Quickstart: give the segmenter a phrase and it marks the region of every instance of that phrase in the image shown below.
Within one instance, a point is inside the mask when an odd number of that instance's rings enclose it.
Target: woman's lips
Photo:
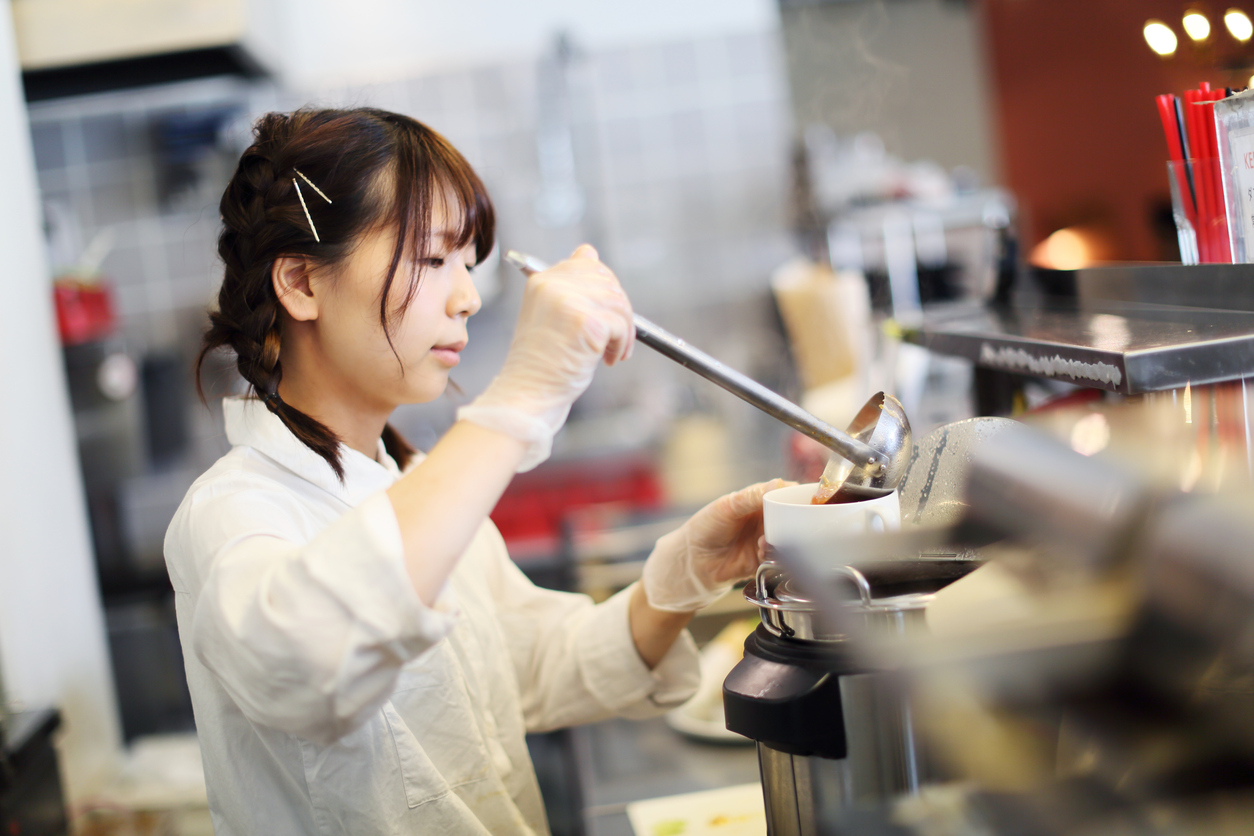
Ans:
[[[465,341],[451,344],[434,346],[431,350],[432,355],[440,362],[450,367],[456,366],[460,361],[460,352],[466,345]]]

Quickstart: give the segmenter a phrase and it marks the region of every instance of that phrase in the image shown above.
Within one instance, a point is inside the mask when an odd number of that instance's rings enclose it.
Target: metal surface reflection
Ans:
[[[813,601],[811,617],[840,633],[845,675],[833,704],[842,709],[848,757],[814,765],[769,752],[761,758],[769,793],[793,794],[800,828],[806,826],[803,802],[814,812],[813,828],[798,833],[979,833],[992,834],[1158,833],[1239,834],[1254,830],[1254,564],[1248,556],[1254,537],[1254,496],[1244,490],[1178,491],[1180,450],[1197,448],[1189,435],[1164,431],[1168,416],[1144,408],[1135,413],[1088,411],[1043,421],[1053,435],[1016,426],[979,441],[951,475],[966,488],[946,519],[887,535],[861,537],[830,549],[791,550],[778,555]],[[892,631],[849,615],[865,600],[849,592],[848,568],[927,559],[923,544],[965,542],[983,567],[932,593],[917,629]],[[1099,414],[1108,436],[1104,450],[1077,450],[1075,427],[1097,427]],[[1202,449],[1202,469],[1212,473],[1223,451]],[[1127,449],[1142,451],[1140,462],[1115,458]]]

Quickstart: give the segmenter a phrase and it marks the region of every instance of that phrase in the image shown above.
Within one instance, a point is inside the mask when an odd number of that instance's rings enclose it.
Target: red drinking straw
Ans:
[[[1191,96],[1192,146],[1195,156],[1199,161],[1195,166],[1195,176],[1202,205],[1199,209],[1200,223],[1204,226],[1207,245],[1206,256],[1201,260],[1207,263],[1216,263],[1222,261],[1224,247],[1219,226],[1222,201],[1216,182],[1216,148],[1213,132],[1213,117],[1208,104],[1210,93],[1208,89],[1189,91]]]
[[[1173,97],[1170,93],[1156,96],[1156,101],[1168,148],[1169,158],[1173,161],[1183,161],[1183,152],[1181,143],[1176,129],[1173,102]]]
[[[1198,133],[1202,144],[1200,152],[1205,159],[1204,163],[1207,197],[1208,226],[1210,250],[1208,262],[1219,263],[1230,261],[1229,248],[1227,244],[1224,203],[1222,193],[1222,183],[1218,169],[1217,139],[1214,126],[1213,103],[1217,91],[1210,91],[1205,83],[1197,98],[1197,111]]]
[[[1212,162],[1212,183],[1216,206],[1216,231],[1218,239],[1217,244],[1216,260],[1222,263],[1231,263],[1232,257],[1227,218],[1226,195],[1223,187],[1222,170],[1218,145],[1217,129],[1214,113],[1214,102],[1224,98],[1226,91],[1220,89],[1210,91],[1208,95],[1209,104],[1202,107],[1206,118],[1206,130]]]
[[[1209,178],[1205,167],[1206,147],[1205,140],[1202,134],[1199,108],[1196,104],[1200,95],[1199,90],[1186,90],[1184,93],[1186,125],[1189,141],[1189,146],[1194,156],[1194,182],[1196,190],[1197,212],[1196,231],[1200,262],[1210,262],[1212,258],[1211,204],[1209,190]]]

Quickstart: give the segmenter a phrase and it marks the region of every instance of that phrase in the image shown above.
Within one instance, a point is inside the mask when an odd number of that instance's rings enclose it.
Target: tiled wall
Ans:
[[[577,178],[588,200],[582,221],[559,229],[540,225],[534,205],[541,186],[536,129],[545,121],[536,62],[500,64],[360,88],[294,91],[221,80],[31,106],[32,133],[57,264],[64,265],[99,231],[109,227],[115,243],[103,267],[116,289],[128,352],[176,350],[190,355],[221,274],[214,251],[218,197],[256,114],[308,104],[378,106],[411,114],[447,135],[481,173],[497,204],[501,242],[555,260],[581,240],[593,241],[620,275],[638,309],[730,361],[769,371],[779,363],[766,291],[767,275],[794,250],[787,228],[791,121],[779,34],[766,32],[583,54],[574,49],[565,74]],[[505,292],[472,321],[472,350],[457,377],[471,394],[487,381],[505,350],[518,296],[518,283],[504,267]],[[684,378],[650,358],[627,371],[604,375],[588,402],[621,405],[652,385]],[[178,157],[187,119],[214,112],[230,113],[217,146],[189,160]],[[452,413],[449,402],[402,415],[402,424],[428,444]],[[185,189],[161,199],[165,182],[195,172]]]

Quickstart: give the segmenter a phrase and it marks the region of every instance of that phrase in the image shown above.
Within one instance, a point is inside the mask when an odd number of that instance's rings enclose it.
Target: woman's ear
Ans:
[[[318,318],[318,302],[312,290],[310,278],[310,265],[307,259],[297,256],[279,256],[273,263],[271,274],[273,287],[279,302],[294,321],[312,321]]]

